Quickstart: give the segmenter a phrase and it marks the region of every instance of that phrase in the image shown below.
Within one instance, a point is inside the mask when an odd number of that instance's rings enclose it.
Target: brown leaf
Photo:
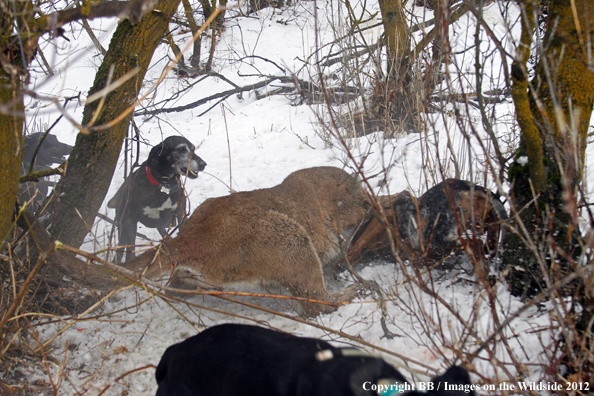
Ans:
[[[129,353],[129,350],[124,346],[121,346],[114,348],[113,351],[116,355],[117,354]]]

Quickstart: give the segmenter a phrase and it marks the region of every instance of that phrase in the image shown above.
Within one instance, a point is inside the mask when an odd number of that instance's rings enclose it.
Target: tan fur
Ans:
[[[336,303],[350,301],[355,295],[358,286],[353,285],[339,293],[331,294],[325,289],[322,267],[331,266],[340,259],[340,237],[348,238],[367,214],[363,204],[364,192],[357,180],[342,169],[330,167],[320,167],[301,170],[290,175],[279,185],[271,188],[239,193],[207,200],[197,208],[176,237],[163,243],[157,252],[149,251],[124,264],[126,268],[153,278],[171,272],[170,287],[185,289],[216,289],[239,283],[259,284],[265,287],[280,287],[294,296]],[[89,284],[99,288],[111,288],[117,283],[107,275],[89,271],[83,276]],[[307,316],[332,311],[336,307],[308,302],[300,302]]]

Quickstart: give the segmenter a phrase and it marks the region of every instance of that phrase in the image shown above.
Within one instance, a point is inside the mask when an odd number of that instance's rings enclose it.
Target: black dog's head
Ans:
[[[172,178],[181,175],[186,175],[193,180],[198,177],[198,172],[203,170],[207,164],[199,156],[194,153],[195,147],[190,141],[183,137],[179,136],[172,136],[167,138],[161,143],[152,148],[147,161],[155,177]]]
[[[52,134],[48,134],[44,140],[38,152],[35,162],[35,170],[49,169],[52,164],[61,163],[65,161],[64,157],[70,153],[72,146],[58,141],[57,137]],[[39,142],[44,133],[40,132],[25,136],[22,157],[22,161],[25,167],[28,168],[32,160],[36,148],[39,144]]]

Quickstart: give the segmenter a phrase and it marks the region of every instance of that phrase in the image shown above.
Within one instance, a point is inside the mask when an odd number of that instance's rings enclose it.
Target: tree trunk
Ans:
[[[533,16],[534,4],[527,1],[523,2],[523,20],[522,43],[518,49],[512,69],[512,93],[521,134],[520,148],[509,171],[514,207],[518,212],[518,218],[526,227],[523,237],[535,241],[531,250],[516,232],[507,237],[503,260],[510,268],[510,283],[513,294],[528,296],[533,295],[552,281],[558,280],[568,268],[567,258],[575,257],[579,248],[575,242],[576,231],[578,227],[577,201],[578,189],[582,179],[586,145],[586,139],[594,103],[594,74],[589,56],[594,50],[591,39],[594,35],[594,7],[589,0],[552,0],[549,10],[549,18],[544,41],[546,52],[541,54],[533,80],[528,82],[526,68],[532,34],[535,25]],[[521,229],[517,223],[515,229]]]
[[[411,34],[404,12],[404,2],[400,0],[380,0],[379,4],[384,28],[384,40],[387,50],[387,67],[385,75],[378,73],[379,78],[374,82],[374,92],[371,99],[371,106],[373,113],[373,119],[367,121],[368,126],[377,125],[371,128],[382,128],[387,136],[392,136],[399,131],[404,130],[413,132],[418,130],[418,114],[421,110],[419,104],[416,87],[412,87],[412,75],[411,71],[413,56],[410,50]]]
[[[409,52],[410,48],[410,29],[407,23],[404,11],[404,6],[402,0],[380,0],[379,3],[384,29],[385,41],[388,51],[388,76],[402,76],[401,71],[407,67],[406,56]]]
[[[443,60],[444,56],[449,56],[450,51],[449,46],[449,24],[450,4],[450,0],[435,0],[434,4],[435,26],[436,34],[433,41],[432,58],[433,66],[439,68]]]
[[[34,6],[29,1],[20,1],[13,4],[15,15],[7,12],[5,7],[0,14],[0,103],[3,107],[0,111],[0,188],[2,192],[0,200],[0,250],[3,247],[13,222],[13,217],[19,186],[18,181],[21,163],[22,145],[23,141],[22,137],[24,121],[24,105],[22,87],[26,78],[26,69],[35,51],[36,38],[23,34],[18,38],[14,32],[28,31],[32,25],[30,21],[34,12]]]
[[[183,8],[184,6],[185,15],[191,30],[193,36],[195,36],[199,29],[193,14],[193,10],[189,1],[190,0],[182,0]],[[195,68],[199,68],[200,64],[201,50],[201,38],[200,36],[193,42],[193,53],[190,58],[190,64]]]
[[[13,103],[15,104],[9,109],[15,113],[11,114],[0,113],[0,147],[2,147],[2,155],[0,155],[0,188],[2,192],[0,196],[0,250],[2,249],[12,225],[14,209],[19,187],[18,179],[21,162],[22,144],[23,118],[20,114],[24,111],[23,99],[19,91],[20,85],[20,78],[16,76],[10,77],[4,70],[0,70],[0,103],[4,104]]]
[[[70,157],[66,175],[55,190],[59,198],[51,231],[53,236],[72,246],[80,246],[91,227],[108,190],[132,115],[130,114],[113,127],[100,131],[93,131],[88,134],[79,133]],[[107,96],[99,115],[95,118],[94,125],[105,124],[113,120],[136,101],[143,80],[153,54],[167,30],[170,18],[177,10],[180,0],[161,0],[155,8],[159,10],[146,15],[139,23],[133,26],[127,21],[121,22],[113,36],[106,56],[98,71],[89,94],[100,91],[106,83],[110,68],[114,67],[112,82],[136,67],[141,71]],[[87,127],[94,116],[100,101],[96,101],[85,106],[82,124]]]

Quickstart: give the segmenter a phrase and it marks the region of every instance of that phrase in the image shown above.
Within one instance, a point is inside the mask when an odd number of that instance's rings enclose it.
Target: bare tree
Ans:
[[[122,19],[128,19],[130,23],[135,23],[154,8],[157,0],[134,0],[129,2],[107,2],[57,11],[46,15],[41,12],[34,1],[0,2],[0,99],[0,141],[4,149],[0,155],[0,187],[3,192],[0,202],[0,237],[3,243],[6,239],[12,224],[12,218],[19,185],[18,178],[21,161],[22,138],[24,118],[24,97],[28,76],[28,67],[36,52],[39,38],[44,34],[62,35],[62,25],[84,18],[89,19],[100,17],[118,17]]]

